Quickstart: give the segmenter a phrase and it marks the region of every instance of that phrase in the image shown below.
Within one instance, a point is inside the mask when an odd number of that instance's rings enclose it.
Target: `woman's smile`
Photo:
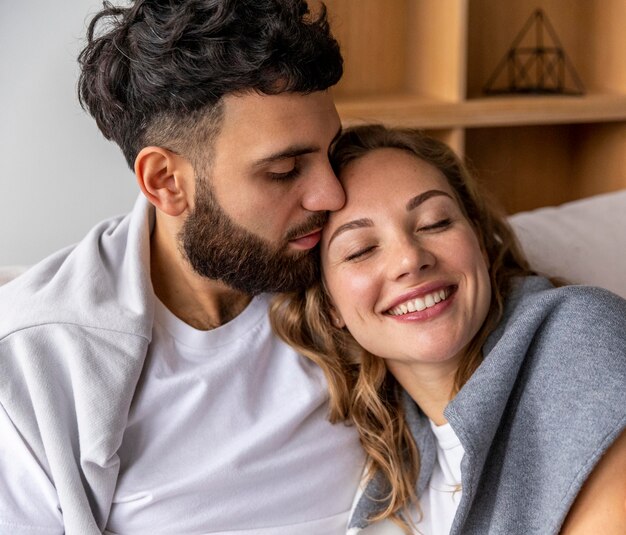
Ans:
[[[404,296],[398,300],[399,304],[393,306],[386,310],[384,313],[398,320],[415,321],[435,317],[445,310],[452,301],[456,289],[456,285],[443,285],[436,283],[434,289],[417,289],[408,296]]]

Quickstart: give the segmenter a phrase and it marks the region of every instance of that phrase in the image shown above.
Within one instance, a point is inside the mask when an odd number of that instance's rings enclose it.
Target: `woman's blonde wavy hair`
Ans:
[[[388,518],[401,526],[409,534],[408,516],[402,514],[415,499],[415,490],[419,472],[419,453],[405,421],[400,398],[401,389],[392,375],[388,373],[383,359],[369,353],[359,346],[347,330],[333,327],[331,315],[332,305],[321,279],[314,286],[302,291],[277,296],[272,305],[270,315],[274,329],[282,339],[321,367],[329,384],[331,422],[352,421],[359,432],[362,445],[368,457],[367,478],[380,473],[388,484],[388,494],[385,501],[386,508],[371,520],[376,521]],[[500,320],[512,277],[533,274],[503,213],[499,211],[480,188],[461,161],[448,146],[416,129],[392,129],[379,125],[365,125],[345,130],[332,148],[331,161],[338,178],[349,163],[376,149],[394,148],[406,151],[440,170],[447,179],[465,216],[471,222],[488,258],[492,293],[491,304],[485,321],[468,346],[466,356],[456,373],[453,396],[459,391],[482,361],[482,345]]]

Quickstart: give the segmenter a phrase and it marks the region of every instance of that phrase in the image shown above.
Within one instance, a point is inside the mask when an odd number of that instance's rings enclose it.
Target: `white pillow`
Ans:
[[[626,190],[599,195],[568,203],[556,207],[542,208],[513,215],[509,219],[518,237],[532,267],[540,273],[561,277],[572,283],[590,284],[604,287],[626,298]]]

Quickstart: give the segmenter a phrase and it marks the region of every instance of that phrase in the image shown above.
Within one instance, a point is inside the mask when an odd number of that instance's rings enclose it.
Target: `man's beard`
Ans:
[[[238,225],[223,210],[216,199],[206,178],[196,178],[195,207],[186,220],[178,237],[180,246],[192,267],[199,274],[210,279],[219,280],[237,290],[252,295],[264,292],[286,292],[309,286],[319,278],[319,256],[316,250],[289,252],[288,241],[320,228],[327,220],[327,213],[316,213],[303,223],[287,231],[282,246],[273,247],[270,243]]]

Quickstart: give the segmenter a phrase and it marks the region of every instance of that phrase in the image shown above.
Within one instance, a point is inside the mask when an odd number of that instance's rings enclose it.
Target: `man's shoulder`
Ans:
[[[149,259],[144,248],[149,247],[149,234],[139,238],[132,230],[132,214],[103,221],[98,224],[77,244],[56,252],[0,288],[0,340],[18,331],[26,330],[42,325],[61,324],[118,330],[135,329],[133,322],[125,322],[125,311],[130,310],[135,318],[140,316],[133,308],[146,309],[146,300],[150,294]]]

